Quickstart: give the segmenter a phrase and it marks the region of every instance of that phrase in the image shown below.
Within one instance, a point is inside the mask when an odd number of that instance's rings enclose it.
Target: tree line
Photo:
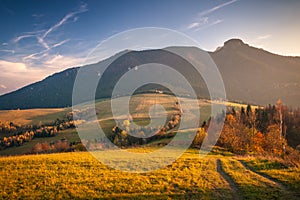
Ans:
[[[26,142],[28,142],[36,138],[53,137],[57,135],[60,131],[67,129],[71,129],[75,128],[76,123],[81,123],[79,122],[75,122],[74,120],[67,118],[67,120],[62,120],[58,119],[53,122],[52,124],[46,125],[29,125],[31,126],[26,125],[22,126],[16,125],[13,122],[7,123],[0,122],[1,133],[5,134],[9,134],[12,136],[3,137],[3,139],[0,139],[0,149],[3,149],[15,146],[19,146]]]
[[[246,108],[242,106],[238,111],[234,107],[228,108],[223,128],[216,145],[222,147],[233,153],[243,155],[268,155],[282,157],[293,162],[300,163],[300,110],[289,108],[278,101],[276,105],[270,105],[263,107],[253,109],[249,104]],[[201,143],[206,134],[207,129],[212,120],[208,120],[208,123],[203,124],[201,131],[197,131],[198,139]]]

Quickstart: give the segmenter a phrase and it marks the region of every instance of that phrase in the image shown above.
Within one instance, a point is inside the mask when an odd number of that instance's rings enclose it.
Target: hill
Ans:
[[[233,39],[224,43],[224,46],[215,51],[209,53],[217,65],[223,78],[228,99],[255,104],[264,105],[274,102],[280,98],[286,104],[296,107],[300,107],[300,57],[287,57],[273,54],[264,50],[249,46],[238,39]],[[67,107],[72,104],[72,91],[75,78],[79,68],[69,68],[64,71],[54,74],[39,82],[32,84],[13,92],[0,96],[0,109],[52,108]],[[132,51],[123,52],[124,54],[110,65],[110,66],[103,74],[96,92],[96,99],[110,98],[113,87],[119,78],[127,71],[139,65],[151,62],[161,63],[173,67],[190,80],[192,87],[204,98],[209,98],[208,92],[203,80],[190,65],[187,61],[163,49],[158,50]],[[95,64],[82,67],[87,67],[94,72],[95,76],[99,73],[105,64],[115,58],[116,55]],[[200,50],[193,47],[168,47],[171,48],[180,48],[180,50],[195,55]],[[162,87],[148,85],[143,90],[159,89],[166,90]],[[170,80],[175,84],[180,85],[176,80]],[[126,95],[125,91],[122,95]],[[185,90],[182,90],[183,95]]]
[[[18,110],[10,110],[0,111],[0,126],[1,122],[9,124],[12,123],[22,127],[30,126],[49,125],[53,124],[57,119],[62,120],[68,120],[66,116],[71,110],[70,108],[60,109],[40,109]],[[141,126],[147,125],[151,122],[149,112],[151,107],[156,103],[160,103],[166,110],[168,118],[175,112],[176,114],[176,109],[175,105],[177,98],[173,96],[165,94],[153,94],[137,94],[131,97],[130,104],[130,113],[134,122]],[[69,143],[74,142],[80,142],[79,136],[75,129],[71,128],[66,130],[61,131],[56,135],[52,137],[37,137],[19,146],[15,146],[0,150],[0,155],[16,155],[27,154],[31,152],[34,145],[38,143],[48,142],[48,143],[65,138]],[[122,124],[124,120],[128,119],[128,116],[123,114],[113,116],[110,110],[111,100],[100,100],[102,101],[97,101],[95,106],[98,119],[102,129],[108,137],[112,135],[112,129],[116,124]],[[195,113],[200,107],[200,124],[209,119],[211,102],[200,98],[198,102],[199,107],[188,106],[189,113]],[[158,109],[155,112],[151,114],[151,119],[160,120],[162,126],[166,119],[165,113],[162,110]],[[149,145],[157,146],[157,144],[165,145],[173,138],[166,138],[161,140],[159,139],[151,141]],[[246,107],[247,105],[229,102],[225,104],[238,110],[242,107]],[[16,132],[10,132],[4,133],[3,131],[0,135],[0,142],[5,137],[13,136]],[[116,103],[121,103],[125,101],[126,97],[121,97],[113,99]],[[189,104],[190,100],[191,99],[182,97],[179,100]],[[87,104],[83,110],[89,109],[89,104]],[[181,131],[189,131],[189,129]],[[254,108],[258,107],[252,106]]]
[[[210,53],[211,56],[217,65],[223,77],[224,82],[228,98],[232,100],[236,100],[245,101],[249,103],[254,103],[262,105],[266,105],[270,103],[275,103],[279,98],[286,104],[297,107],[300,106],[300,57],[289,57],[277,55],[248,45],[237,39],[226,41],[224,46],[218,49],[217,51]]]
[[[277,159],[255,158],[245,158],[232,156],[223,151],[222,154],[215,153],[200,159],[198,150],[188,150],[188,151],[174,163],[154,172],[144,173],[127,173],[116,170],[104,165],[96,160],[92,155],[86,152],[37,155],[4,157],[0,158],[0,199],[7,199],[127,199],[222,199],[299,199],[299,187],[300,185],[299,168],[292,168],[285,165],[283,160]],[[138,149],[131,149],[136,152],[143,152],[148,149]],[[120,163],[120,165],[125,165],[128,163]]]

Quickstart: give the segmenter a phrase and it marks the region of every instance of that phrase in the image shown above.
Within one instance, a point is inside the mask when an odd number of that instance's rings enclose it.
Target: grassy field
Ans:
[[[29,142],[27,142],[20,146],[16,146],[8,148],[5,149],[0,151],[0,156],[18,155],[27,154],[31,153],[32,148],[38,143],[41,143],[46,142],[50,143],[57,140],[64,139],[68,141],[69,142],[78,142],[81,140],[80,139],[75,129],[70,129],[62,131],[60,133],[53,137],[37,138],[36,138]]]
[[[12,122],[19,125],[37,124],[40,122],[44,123],[48,123],[56,119],[56,118],[60,118],[65,115],[64,109],[30,109],[26,110],[8,110],[0,111],[0,121],[5,122]]]
[[[276,159],[270,160],[271,159],[261,158],[253,158],[251,159],[241,160],[242,162],[248,169],[257,171],[259,174],[263,174],[268,178],[274,180],[275,182],[278,181],[281,183],[282,187],[284,187],[292,189],[296,191],[300,191],[300,169],[298,168],[291,168],[284,166],[281,162]]]
[[[74,153],[65,153],[57,154],[4,157],[0,158],[0,189],[1,187],[0,199],[102,199],[215,199],[299,199],[300,195],[299,188],[299,169],[291,169],[287,167],[278,169],[278,165],[267,165],[266,169],[261,167],[266,161],[271,163],[275,161],[265,159],[243,158],[231,156],[223,156],[218,154],[200,158],[198,150],[188,150],[185,154],[172,164],[154,172],[146,173],[126,173],[112,169],[102,164],[93,157],[88,152]],[[277,169],[284,174],[284,176],[278,175]],[[135,151],[143,151],[143,149],[135,149]],[[242,163],[247,163],[247,166]],[[248,163],[251,168],[248,168]]]
[[[175,162],[156,171],[147,173],[127,173],[110,168],[96,160],[89,152],[78,152],[54,154],[28,155],[19,155],[29,153],[35,144],[45,142],[50,142],[64,138],[69,142],[79,141],[80,139],[75,129],[68,129],[61,132],[54,137],[44,138],[36,138],[18,147],[12,147],[0,151],[0,168],[0,199],[290,199],[300,199],[300,169],[285,166],[283,161],[279,159],[259,157],[238,157],[220,148],[215,148],[213,152],[203,158],[199,158],[199,150],[189,149]],[[149,110],[155,103],[159,103],[164,107],[168,114],[172,114],[175,105],[178,99],[168,95],[140,94],[131,98],[129,110],[136,123],[140,125],[146,125],[150,122]],[[18,124],[41,124],[50,123],[57,119],[64,119],[67,112],[71,111],[70,107],[62,109],[44,109],[0,111],[0,121],[11,121]],[[111,100],[96,101],[96,111],[100,125],[105,132],[109,133],[115,124],[129,118],[127,114],[120,115],[113,117],[110,111]],[[167,144],[171,139],[167,138],[159,141],[154,141],[143,147],[127,149],[127,151],[140,153],[154,151],[163,144]],[[206,120],[210,113],[210,103],[205,100],[198,100],[202,120]],[[185,98],[179,99],[187,104],[188,113],[195,113],[198,108],[192,107],[192,100]],[[150,117],[165,117],[161,111]],[[124,101],[123,97],[113,100],[120,104]],[[231,104],[236,107],[245,106],[241,104]],[[118,156],[118,152],[114,153],[112,149],[111,155]],[[90,110],[90,105],[86,103],[85,108]],[[139,162],[135,162],[133,166],[138,167]],[[120,166],[129,164],[122,162]],[[158,162],[163,159],[157,158]],[[115,164],[119,162],[116,158]]]
[[[140,126],[148,125],[150,121],[149,110],[156,102],[163,106],[166,111],[166,115],[171,115],[174,111],[175,102],[179,101],[176,97],[164,94],[139,94],[131,97],[130,102],[129,110],[134,122]],[[0,111],[0,121],[5,122],[12,122],[21,125],[35,124],[35,125],[52,123],[57,119],[66,119],[66,114],[71,111],[71,108],[63,108],[59,109],[42,109],[18,110]],[[126,96],[111,100],[101,100],[97,101],[95,107],[100,126],[104,132],[108,135],[112,134],[111,130],[117,123],[121,124],[126,119],[128,119],[128,115],[124,114],[116,116],[112,116],[110,109],[111,101],[115,101],[118,106],[123,103]],[[73,130],[64,130],[54,137],[48,138],[36,138],[29,142],[17,147],[11,147],[0,151],[0,156],[25,154],[29,153],[34,145],[38,143],[49,142],[61,139],[63,138],[68,140],[68,142],[81,141],[75,129]],[[209,103],[203,100],[199,100],[200,111],[201,113],[201,120],[205,120],[209,119],[210,109]],[[180,100],[187,104],[190,113],[196,112],[195,110],[199,108],[190,106],[192,101],[191,99],[181,98]],[[163,122],[166,120],[166,116],[160,111],[151,116]],[[91,105],[87,103],[81,108],[88,110],[90,109]],[[0,135],[0,138],[7,137],[7,135]]]
[[[5,122],[13,122],[19,125],[36,124],[41,123],[43,124],[52,122],[58,118],[61,119],[65,118],[66,113],[71,111],[71,108],[59,108],[57,109],[40,109],[18,110],[6,110],[0,111],[0,121]],[[156,94],[139,94],[131,97],[129,109],[130,113],[133,118],[145,118],[149,117],[149,111],[150,107],[156,103],[161,105],[165,108],[167,112],[172,112],[174,109],[175,102],[178,101],[176,97],[170,95],[162,94],[154,95]],[[121,98],[110,100],[105,100],[97,101],[95,105],[98,119],[103,121],[108,119],[112,119],[112,115],[110,110],[111,106],[111,101],[113,101],[117,104],[123,104],[125,97],[119,97]],[[207,119],[210,112],[209,107],[210,103],[205,100],[199,100],[199,104],[201,113],[203,114],[202,118]],[[179,100],[182,101],[188,105],[192,100],[185,98],[180,98]],[[115,117],[115,119],[124,119],[128,117],[126,114],[124,115]],[[82,107],[85,108],[91,108],[90,104],[87,104]],[[199,108],[189,108],[189,111],[192,111]],[[162,113],[156,113],[158,116]]]

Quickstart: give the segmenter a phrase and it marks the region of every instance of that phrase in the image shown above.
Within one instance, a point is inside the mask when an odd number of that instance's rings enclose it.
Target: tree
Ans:
[[[42,145],[39,143],[38,143],[34,145],[32,149],[32,152],[35,153],[41,153],[42,151]]]
[[[207,135],[207,133],[206,133],[204,128],[199,128],[193,141],[192,146],[194,147],[201,148],[201,146],[204,140]]]
[[[246,113],[248,117],[252,114],[252,110],[251,105],[248,104],[246,109]]]
[[[277,124],[273,124],[268,127],[267,132],[265,138],[264,149],[268,152],[274,154],[272,155],[277,155],[279,156],[283,154],[283,150],[285,150],[281,147],[286,146],[287,142],[286,141],[280,134],[280,129]]]
[[[281,126],[283,126],[282,113],[282,103],[280,99],[279,98],[276,104],[276,109],[278,110],[279,116],[279,122],[280,120],[279,125],[280,133],[280,137],[282,137],[283,128],[282,130],[283,127]]]
[[[265,138],[263,134],[260,132],[256,132],[255,137],[254,135],[253,140],[252,151],[256,153],[260,154],[264,152],[263,146]]]
[[[51,147],[50,146],[47,142],[45,142],[41,144],[41,148],[43,152],[46,152],[50,151]]]

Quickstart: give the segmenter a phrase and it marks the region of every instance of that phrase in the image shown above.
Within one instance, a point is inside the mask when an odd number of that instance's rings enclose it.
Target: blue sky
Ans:
[[[14,90],[28,84],[39,80],[51,74],[67,68],[79,65],[91,50],[100,42],[113,35],[129,29],[144,27],[162,27],[177,30],[197,40],[205,50],[213,51],[227,40],[233,38],[239,38],[250,45],[262,48],[278,54],[300,56],[300,27],[299,23],[300,15],[300,1],[294,0],[279,1],[275,0],[258,1],[252,0],[190,0],[184,1],[172,0],[132,1],[128,0],[111,1],[105,0],[93,1],[75,0],[71,1],[41,0],[0,0],[0,88],[0,94]]]

